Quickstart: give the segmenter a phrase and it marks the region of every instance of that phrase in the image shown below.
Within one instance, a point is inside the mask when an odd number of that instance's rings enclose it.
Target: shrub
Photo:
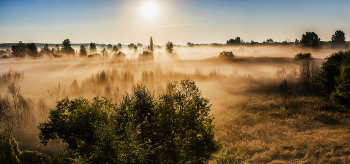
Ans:
[[[231,52],[225,51],[220,52],[220,55],[217,57],[225,59],[233,58],[236,56],[234,55],[233,54],[231,50]]]
[[[118,105],[112,103],[108,100],[104,98],[94,98],[92,102],[82,98],[71,100],[65,98],[57,103],[56,108],[50,111],[49,120],[40,124],[40,138],[44,144],[53,139],[59,139],[68,144],[69,149],[77,153],[81,156],[86,157],[85,161],[108,163],[203,163],[207,162],[213,152],[217,151],[219,147],[217,142],[214,139],[213,126],[212,124],[213,118],[208,116],[210,108],[208,99],[202,98],[199,90],[193,81],[185,80],[180,83],[176,82],[172,87],[171,91],[161,94],[157,99],[144,87],[139,85],[134,88],[133,94],[126,94],[122,99]]]
[[[336,78],[340,76],[341,72],[341,67],[344,66],[349,66],[350,64],[350,51],[340,51],[338,52],[333,54],[325,59],[325,60],[322,64],[320,75],[316,78],[319,82],[319,84],[323,87],[324,91],[328,93],[332,93],[339,84]]]

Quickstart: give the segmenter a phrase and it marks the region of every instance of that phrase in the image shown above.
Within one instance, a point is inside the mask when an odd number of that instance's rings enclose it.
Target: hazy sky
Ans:
[[[152,19],[145,18],[141,13],[141,6],[149,0],[0,0],[0,43],[17,42],[21,40],[26,43],[30,42],[51,43],[59,43],[68,38],[73,43],[84,43],[93,42],[109,44],[120,43],[124,44],[135,43],[148,43],[151,35],[156,44],[165,44],[168,40],[178,44],[184,44],[188,42],[199,43],[224,43],[229,39],[239,36],[245,41],[256,41],[261,42],[269,38],[279,41],[300,39],[306,31],[313,31],[318,34],[321,40],[330,40],[336,30],[344,30],[346,39],[350,41],[350,0],[154,0],[159,10],[157,15]]]

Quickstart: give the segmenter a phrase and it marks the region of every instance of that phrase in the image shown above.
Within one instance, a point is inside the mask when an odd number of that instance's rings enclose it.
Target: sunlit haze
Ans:
[[[142,6],[141,11],[143,16],[149,19],[153,19],[156,15],[157,17],[158,11],[158,7],[153,1],[149,1],[145,3]]]
[[[239,36],[246,42],[254,41],[261,42],[269,38],[280,41],[300,39],[302,34],[308,31],[315,31],[322,40],[328,41],[335,30],[342,30],[346,33],[350,33],[350,16],[349,12],[350,0],[310,0],[306,1],[300,0],[277,1],[273,0],[248,0],[244,1],[232,0],[156,0],[152,1],[144,0],[107,0],[103,1],[87,0],[0,0],[0,43],[15,42],[21,41],[27,42],[59,43],[68,37],[72,43],[87,43],[91,42],[104,43],[148,43],[149,36],[153,36],[155,44],[164,44],[169,41],[179,44],[184,44],[188,42],[199,43],[224,43],[229,39]]]

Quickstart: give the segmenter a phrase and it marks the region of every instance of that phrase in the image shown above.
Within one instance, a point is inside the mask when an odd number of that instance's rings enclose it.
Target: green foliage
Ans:
[[[321,44],[320,39],[316,33],[312,32],[306,32],[306,34],[303,34],[301,39],[300,42],[300,47],[305,48],[320,48],[321,46]]]
[[[343,31],[339,30],[338,30],[334,33],[336,34],[333,34],[331,38],[332,42],[332,47],[335,48],[342,48],[344,46],[345,42],[345,33]]]
[[[334,53],[330,56],[326,58],[322,65],[320,74],[317,78],[317,80],[327,93],[331,93],[336,90],[335,89],[338,84],[336,78],[340,76],[341,71],[341,66],[349,66],[350,64],[350,51],[340,51],[336,53]]]
[[[94,98],[92,103],[83,98],[72,100],[66,98],[58,102],[56,108],[50,111],[49,121],[40,124],[40,138],[44,144],[53,139],[60,139],[68,144],[69,149],[77,153],[88,161],[94,163],[98,162],[107,163],[206,163],[213,152],[217,151],[219,147],[217,142],[214,139],[213,126],[212,124],[213,118],[208,115],[210,109],[209,100],[201,97],[200,92],[193,81],[185,80],[180,83],[176,82],[168,92],[160,95],[157,100],[144,86],[137,86],[132,94],[126,94],[122,99],[118,105],[112,103],[108,100],[104,98]]]
[[[18,143],[12,136],[10,130],[5,130],[4,132],[0,133],[0,162],[2,163],[15,164],[20,163],[20,161],[17,157],[21,155],[21,152],[18,147]]]
[[[169,41],[170,42],[166,43],[166,52],[171,53],[173,53],[174,49],[173,46],[174,48],[174,44],[173,43]]]
[[[338,85],[335,87],[335,91],[331,94],[331,98],[337,102],[341,104],[348,105],[350,105],[350,65],[344,65],[340,66],[340,74],[337,78],[336,76],[336,81]]]
[[[80,56],[87,56],[87,54],[86,49],[84,45],[81,45],[80,48]]]
[[[22,41],[18,41],[20,42],[16,45],[13,45],[12,48],[12,54],[14,57],[18,57],[22,58],[25,57],[27,50],[25,43],[22,43]]]
[[[69,39],[66,39],[62,42],[63,46],[61,52],[65,54],[66,54],[70,55],[75,53],[74,49],[71,47],[71,43],[70,43]]]
[[[40,124],[39,128],[40,130],[39,138],[43,141],[41,142],[46,145],[50,139],[55,139],[59,138],[68,144],[69,148],[78,152],[83,156],[90,156],[93,147],[96,143],[97,139],[94,134],[98,126],[106,123],[107,119],[107,112],[114,106],[108,100],[95,98],[93,103],[91,103],[87,100],[83,98],[76,99],[71,101],[66,97],[57,103],[56,109],[50,111],[49,121]]]

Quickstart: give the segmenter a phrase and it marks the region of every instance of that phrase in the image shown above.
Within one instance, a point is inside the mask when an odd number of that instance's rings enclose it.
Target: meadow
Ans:
[[[13,128],[12,135],[18,141],[19,149],[24,150],[36,151],[54,156],[64,150],[65,144],[59,140],[51,142],[45,146],[40,142],[38,124],[48,120],[49,111],[55,107],[57,102],[67,96],[70,100],[81,97],[92,99],[97,96],[106,98],[118,103],[126,93],[131,93],[140,83],[156,96],[167,91],[170,85],[177,81],[189,79],[194,81],[201,92],[203,97],[208,98],[211,105],[210,115],[214,117],[214,129],[215,138],[221,145],[223,150],[228,150],[228,157],[234,157],[247,163],[350,163],[350,113],[346,106],[340,105],[329,99],[329,96],[319,92],[314,89],[301,84],[302,70],[302,64],[294,60],[295,55],[305,51],[291,45],[279,46],[230,46],[216,47],[208,46],[186,47],[175,47],[174,54],[169,54],[163,49],[154,49],[154,56],[152,60],[143,60],[138,57],[141,52],[126,49],[121,50],[126,54],[126,59],[114,58],[110,56],[102,58],[86,58],[75,56],[56,58],[45,57],[37,59],[26,58],[20,59],[11,58],[0,60],[0,105],[15,105],[18,113],[16,120],[8,120]],[[326,57],[338,51],[334,49],[307,50],[312,54],[315,71],[319,70]],[[235,57],[231,59],[222,59],[217,56],[223,51],[232,51]],[[288,93],[282,93],[280,87],[285,79],[288,83]],[[219,152],[213,154],[210,162],[215,163],[215,158],[220,158]]]

